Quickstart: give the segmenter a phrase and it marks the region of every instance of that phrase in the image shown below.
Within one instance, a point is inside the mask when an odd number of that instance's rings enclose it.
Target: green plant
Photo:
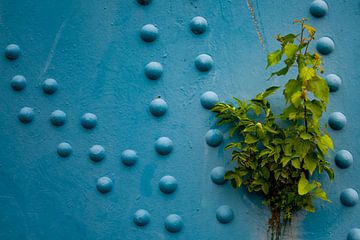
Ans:
[[[270,77],[288,75],[290,68],[295,68],[297,73],[295,78],[290,78],[284,86],[283,92],[285,107],[280,115],[275,115],[267,98],[278,90],[280,86],[272,86],[249,101],[243,101],[234,97],[237,104],[218,103],[211,110],[216,113],[219,125],[228,124],[232,125],[229,131],[230,137],[239,136],[238,140],[234,141],[227,145],[224,149],[233,149],[231,162],[235,168],[225,174],[225,178],[231,181],[233,187],[238,188],[244,185],[249,192],[257,192],[264,197],[263,203],[269,206],[271,210],[271,217],[269,221],[269,236],[273,239],[280,239],[285,228],[290,223],[294,212],[303,209],[312,212],[316,211],[312,202],[316,197],[330,202],[320,183],[314,175],[321,174],[325,171],[331,180],[334,179],[334,172],[325,158],[329,149],[333,150],[333,142],[325,130],[326,126],[322,127],[319,121],[327,106],[329,99],[329,91],[326,81],[317,74],[323,72],[320,55],[309,51],[309,46],[315,35],[315,29],[309,25],[305,24],[306,19],[293,21],[301,25],[301,30],[299,34],[277,35],[276,39],[280,44],[280,49],[269,54],[267,58],[267,68],[279,64],[283,58],[285,66],[278,71],[272,73]]]

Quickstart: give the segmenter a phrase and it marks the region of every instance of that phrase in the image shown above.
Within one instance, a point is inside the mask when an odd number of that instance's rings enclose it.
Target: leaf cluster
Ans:
[[[245,186],[249,192],[256,192],[264,196],[264,203],[271,207],[272,212],[281,211],[284,222],[290,221],[293,213],[298,210],[303,209],[311,212],[315,211],[313,200],[317,198],[330,202],[327,196],[316,176],[326,172],[331,180],[334,179],[334,172],[326,158],[329,150],[333,150],[333,143],[325,128],[320,126],[319,120],[326,109],[329,99],[329,90],[326,82],[319,74],[323,72],[320,55],[314,52],[309,52],[308,48],[315,35],[316,30],[309,25],[305,24],[306,19],[294,22],[301,24],[301,31],[297,34],[277,35],[276,39],[280,44],[280,49],[269,54],[267,58],[267,68],[283,63],[283,67],[272,73],[269,77],[287,75],[290,68],[296,68],[296,76],[292,76],[283,86],[283,92],[285,107],[280,115],[274,115],[268,97],[282,87],[273,86],[260,93],[254,98],[248,101],[234,98],[235,103],[218,103],[212,110],[217,116],[219,125],[230,124],[229,134],[232,138],[235,134],[239,139],[228,144],[224,149],[232,149],[232,156],[231,161],[235,167],[231,170],[226,172],[225,178],[229,180],[234,188]]]

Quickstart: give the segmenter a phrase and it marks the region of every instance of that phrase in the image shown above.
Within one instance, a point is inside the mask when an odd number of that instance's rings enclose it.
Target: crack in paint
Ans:
[[[255,13],[254,7],[252,1],[253,0],[245,0],[247,1],[247,5],[253,22],[254,26],[263,49],[265,49],[263,36],[262,35],[260,29],[260,25],[257,20]]]

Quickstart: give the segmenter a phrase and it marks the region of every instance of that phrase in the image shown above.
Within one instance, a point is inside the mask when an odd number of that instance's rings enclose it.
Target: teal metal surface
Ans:
[[[336,151],[329,156],[337,174],[335,182],[323,181],[332,203],[317,202],[317,213],[298,212],[291,231],[293,239],[316,240],[360,239],[360,210],[358,193],[360,189],[359,137],[360,101],[357,93],[360,88],[360,32],[357,27],[360,20],[360,2],[343,0],[312,1],[282,0],[277,1],[243,0],[181,0],[56,1],[2,0],[0,4],[0,44],[4,50],[0,62],[0,144],[1,148],[0,169],[0,239],[119,239],[124,240],[195,239],[206,240],[239,239],[250,240],[265,239],[269,212],[260,199],[241,190],[237,191],[222,179],[230,154],[222,149],[229,138],[216,128],[214,116],[208,109],[218,101],[230,101],[233,95],[246,100],[273,83],[265,81],[269,73],[264,70],[267,53],[277,48],[273,35],[297,31],[292,21],[306,16],[317,29],[317,50],[324,55],[325,74],[332,92],[330,105],[324,118],[333,129],[329,130],[334,140]],[[281,108],[281,96],[277,95],[271,100]],[[278,84],[283,83],[283,78],[273,80]]]

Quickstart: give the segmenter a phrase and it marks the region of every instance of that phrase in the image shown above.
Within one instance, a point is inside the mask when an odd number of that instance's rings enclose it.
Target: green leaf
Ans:
[[[245,143],[250,144],[258,142],[259,139],[254,136],[250,134],[247,134],[245,138]]]
[[[325,201],[331,202],[330,198],[329,200],[326,193],[322,188],[319,187],[315,189],[314,194],[316,197]]]
[[[304,173],[302,173],[301,176],[298,186],[298,191],[299,195],[304,195],[308,193],[314,189],[315,187],[316,189],[316,184],[314,183],[310,183],[306,178]]]
[[[317,166],[316,156],[315,156],[311,154],[307,155],[304,159],[304,166],[310,173],[311,176],[315,170]]]
[[[289,59],[294,59],[296,55],[297,49],[298,51],[298,46],[292,43],[288,43],[290,44],[285,45],[284,50],[284,52]]]
[[[297,91],[299,92],[295,92],[291,97],[290,100],[292,104],[294,104],[295,107],[299,107],[302,101],[302,93],[301,91]]]
[[[312,92],[315,96],[323,102],[326,103],[328,103],[329,99],[329,88],[326,81],[322,78],[318,76],[313,76],[309,82],[308,83],[308,90]]]
[[[288,71],[290,67],[289,66],[285,66],[285,67],[281,69],[278,71],[271,73],[270,78],[269,76],[268,80],[272,78],[273,76],[278,75],[276,76],[281,76],[287,74]]]
[[[300,164],[301,166],[300,161],[298,158],[294,158],[296,159],[292,159],[291,162],[293,167],[297,169],[300,169],[301,168]]]
[[[292,95],[296,92],[301,91],[301,85],[302,87],[301,81],[293,79],[292,79],[288,81],[285,86],[284,92],[283,92],[285,97],[287,101],[288,102],[289,102]]]
[[[327,173],[330,179],[330,180],[334,180],[335,177],[334,170],[328,166],[324,166],[324,169]]]
[[[324,145],[329,148],[333,151],[334,151],[334,147],[333,142],[331,138],[328,134],[325,134],[319,138],[319,141]]]
[[[261,188],[265,195],[267,195],[269,192],[269,187],[270,187],[268,183],[263,183],[265,184],[262,184]]]
[[[278,50],[273,52],[269,54],[268,53],[267,60],[267,65],[266,69],[267,68],[271,66],[275,65],[279,63],[282,57],[283,53],[283,51],[282,50]]]
[[[283,156],[285,157],[282,157],[281,161],[279,162],[281,162],[283,167],[285,167],[291,159],[291,157]]]
[[[305,205],[304,209],[309,212],[315,212],[316,209],[315,208],[312,204],[313,203],[308,203],[310,204]]]
[[[303,67],[301,68],[300,69],[299,77],[302,81],[307,80],[309,80],[313,78],[316,74],[314,69],[313,68]]]
[[[270,95],[276,92],[280,87],[278,86],[274,86],[267,88],[262,94],[263,98],[265,98]]]
[[[231,180],[231,185],[235,188],[240,188],[242,184],[242,180],[239,175],[232,171],[228,171],[228,173],[227,171],[224,177],[224,179],[229,180]]]
[[[303,131],[300,135],[301,138],[305,140],[308,140],[312,138],[312,135],[308,133],[304,132]]]

